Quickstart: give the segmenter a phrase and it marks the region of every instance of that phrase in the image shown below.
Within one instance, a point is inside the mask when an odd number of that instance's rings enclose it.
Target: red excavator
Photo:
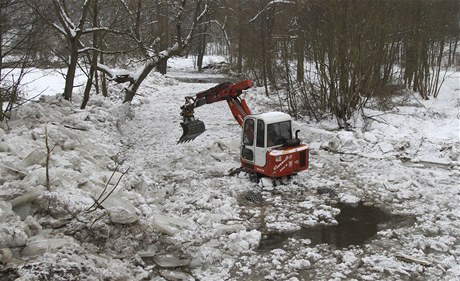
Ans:
[[[260,176],[261,175],[273,178],[279,178],[295,174],[308,168],[309,158],[307,145],[302,144],[298,136],[298,129],[293,138],[292,119],[290,115],[280,112],[271,112],[259,114],[252,114],[245,101],[240,95],[252,86],[252,80],[245,80],[234,84],[226,82],[192,96],[185,97],[185,103],[181,108],[183,134],[177,143],[190,141],[194,139],[205,131],[205,124],[194,117],[194,109],[203,105],[226,100],[237,123],[243,128],[242,132],[240,156],[241,170]]]

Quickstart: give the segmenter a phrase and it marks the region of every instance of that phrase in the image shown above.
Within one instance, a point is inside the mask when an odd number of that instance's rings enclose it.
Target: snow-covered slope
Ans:
[[[283,185],[273,186],[267,181],[256,185],[246,175],[228,176],[229,170],[238,167],[240,129],[224,102],[198,108],[195,115],[206,124],[207,131],[193,142],[176,145],[181,132],[179,110],[184,97],[212,87],[215,83],[183,83],[173,78],[196,77],[189,60],[177,60],[172,63],[171,79],[152,73],[131,105],[123,104],[115,92],[108,98],[92,96],[87,110],[78,110],[78,94],[73,103],[54,96],[45,96],[20,108],[17,117],[0,131],[0,279],[11,280],[213,280],[454,280],[460,278],[460,250],[459,121],[459,72],[452,73],[447,80],[438,99],[417,102],[390,112],[368,111],[372,119],[356,119],[354,132],[336,131],[332,122],[311,123],[295,122],[301,136],[310,146],[310,169]],[[337,201],[353,204],[362,201],[409,220],[391,227],[381,227],[374,238],[363,245],[340,248],[324,244],[315,245],[310,239],[292,236],[280,248],[265,250],[259,249],[260,242],[273,232],[292,233],[297,230],[322,223],[333,224],[338,213]],[[259,88],[248,89],[247,100],[254,112],[270,111],[269,100]],[[397,259],[401,253],[432,262],[430,267]],[[50,149],[49,188],[46,178],[46,138]],[[318,188],[328,188],[338,195],[334,198],[316,193]]]

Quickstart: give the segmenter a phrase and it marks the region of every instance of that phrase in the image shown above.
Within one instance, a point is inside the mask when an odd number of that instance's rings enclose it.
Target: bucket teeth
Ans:
[[[205,126],[203,122],[198,120],[192,120],[194,121],[190,121],[182,122],[181,125],[183,129],[183,133],[178,142],[179,143],[188,142],[193,140],[205,131]]]

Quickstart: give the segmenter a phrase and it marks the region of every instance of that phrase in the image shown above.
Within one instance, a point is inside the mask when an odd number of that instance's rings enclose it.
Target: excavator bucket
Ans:
[[[198,120],[195,120],[191,121],[186,121],[181,123],[181,125],[183,129],[183,133],[178,142],[179,143],[187,142],[193,140],[205,131],[205,126],[203,122]]]

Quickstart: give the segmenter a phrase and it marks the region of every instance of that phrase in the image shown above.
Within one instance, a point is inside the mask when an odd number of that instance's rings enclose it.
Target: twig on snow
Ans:
[[[96,210],[97,208],[101,207],[101,205],[115,190],[118,186],[121,180],[126,173],[128,173],[128,172],[130,168],[129,168],[124,172],[122,174],[115,185],[113,189],[106,195],[104,199],[101,200],[108,187],[108,186],[116,172],[117,172],[119,165],[118,165],[113,172],[110,177],[105,186],[103,190],[97,199],[95,199],[95,202],[85,211],[88,212],[92,212]]]

